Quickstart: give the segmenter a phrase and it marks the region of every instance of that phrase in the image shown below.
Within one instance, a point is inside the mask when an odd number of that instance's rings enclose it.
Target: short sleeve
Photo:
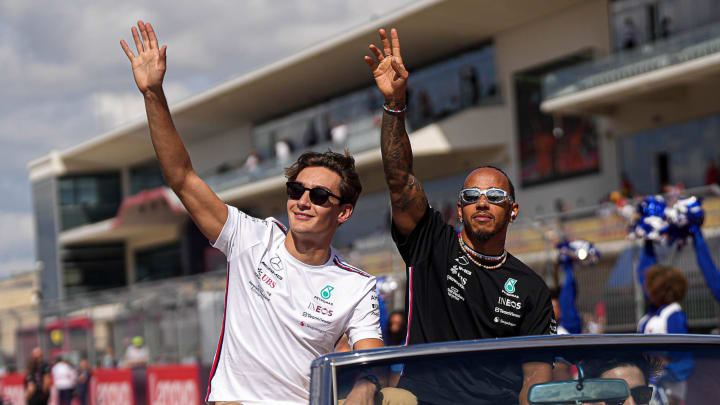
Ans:
[[[443,219],[440,213],[431,207],[428,206],[423,216],[411,233],[406,237],[399,235],[394,223],[392,225],[392,236],[402,257],[407,265],[411,266],[428,258],[430,251],[443,247],[438,245],[447,241],[448,236],[452,236],[454,231]]]
[[[228,213],[227,219],[218,238],[212,246],[221,251],[230,260],[233,252],[241,251],[261,240],[268,227],[273,225],[270,221],[256,218],[248,215],[231,206],[227,205]]]
[[[379,319],[379,303],[375,285],[375,278],[373,278],[371,283],[366,284],[365,293],[355,308],[347,327],[347,332],[349,343],[351,348],[360,340],[373,338],[382,340],[382,334]]]
[[[684,334],[689,333],[686,316],[682,311],[677,311],[668,317],[667,326],[667,333],[674,334]]]
[[[550,295],[548,288],[543,284],[537,293],[537,297],[534,301],[532,309],[524,318],[521,324],[521,335],[537,335],[556,334],[557,323],[554,317],[554,313]]]

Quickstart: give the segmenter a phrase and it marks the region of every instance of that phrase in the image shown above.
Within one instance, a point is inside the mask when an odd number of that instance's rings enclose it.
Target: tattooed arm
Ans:
[[[423,216],[427,208],[427,198],[421,184],[413,173],[413,158],[411,146],[405,127],[405,113],[391,113],[384,110],[381,131],[381,149],[384,171],[390,194],[393,220],[396,228],[403,237],[409,235]],[[406,86],[408,73],[403,64],[401,55],[398,35],[395,29],[391,30],[392,47],[385,30],[380,29],[379,33],[383,47],[383,53],[374,44],[369,47],[378,62],[366,55],[365,60],[372,70],[377,85],[385,98],[385,105],[391,110],[404,110],[406,105]]]

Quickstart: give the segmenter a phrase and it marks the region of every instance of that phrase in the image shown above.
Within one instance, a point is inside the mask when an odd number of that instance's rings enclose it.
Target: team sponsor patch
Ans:
[[[516,287],[517,280],[513,278],[508,278],[504,286],[504,291],[508,293],[508,294],[512,294],[516,292]]]
[[[497,323],[513,327],[516,327],[517,325],[517,324],[503,319],[497,316],[494,318],[494,322]]]
[[[324,323],[324,324],[329,325],[331,324],[331,322],[318,316],[315,316],[313,313],[309,312],[303,312],[302,315],[302,317],[307,318]]]
[[[448,296],[453,299],[460,302],[464,302],[465,300],[464,296],[460,293],[459,289],[453,286],[449,286],[447,290]]]
[[[512,299],[499,296],[498,299],[498,304],[515,309],[520,310],[522,309],[522,302],[513,300]]]
[[[322,334],[327,334],[327,331],[325,331],[321,329],[311,325],[306,322],[302,321],[299,322],[300,326],[308,328],[314,331],[318,332]]]
[[[496,313],[501,313],[499,314],[510,316],[516,318],[521,318],[521,315],[517,313],[510,311],[506,310],[496,306],[494,309],[495,314]]]
[[[270,301],[270,296],[273,295],[269,292],[264,290],[264,289],[260,283],[256,284],[251,281],[249,281],[250,286],[252,291],[256,294],[263,299],[267,301]]]
[[[459,275],[454,276],[450,275],[446,275],[447,279],[448,280],[452,282],[460,288],[465,290],[465,285],[467,281],[467,279],[466,278]]]

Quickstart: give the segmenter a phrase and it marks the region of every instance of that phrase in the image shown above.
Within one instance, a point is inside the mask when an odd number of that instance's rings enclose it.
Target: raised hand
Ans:
[[[383,48],[383,53],[373,43],[369,47],[370,51],[376,56],[377,62],[372,58],[368,56],[363,57],[365,61],[372,70],[377,86],[385,98],[387,103],[404,105],[405,101],[406,84],[408,77],[408,73],[403,64],[400,49],[400,44],[396,28],[391,29],[391,38],[392,42],[390,42],[384,29],[378,30]]]
[[[159,49],[157,38],[151,25],[142,21],[138,21],[138,28],[132,27],[131,32],[139,55],[135,56],[124,40],[120,41],[121,46],[131,62],[134,78],[139,89],[143,93],[161,88],[166,68],[166,45]],[[141,41],[138,30],[142,36]]]

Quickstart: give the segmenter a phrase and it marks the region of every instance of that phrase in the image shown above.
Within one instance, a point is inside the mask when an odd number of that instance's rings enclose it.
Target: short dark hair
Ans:
[[[516,201],[515,194],[515,189],[513,183],[508,175],[501,169],[495,166],[489,165],[485,165],[477,167],[472,171],[487,168],[496,170],[497,171],[504,175],[509,185],[509,192],[511,197],[513,201]]]
[[[646,272],[645,286],[647,290],[653,304],[661,306],[680,301],[684,298],[687,290],[688,282],[686,277],[681,270],[670,266],[658,265],[654,265]]]
[[[649,384],[650,380],[660,374],[663,368],[659,360],[654,358],[648,359],[644,354],[621,353],[619,354],[605,354],[583,360],[581,364],[586,378],[598,378],[606,372],[615,368],[626,366],[633,366],[638,368],[642,372],[646,385]]]
[[[309,151],[302,154],[293,165],[285,169],[285,175],[289,181],[295,181],[302,170],[308,167],[323,167],[333,171],[341,177],[340,190],[341,203],[348,203],[355,206],[362,190],[362,186],[356,170],[354,158],[350,155],[348,150],[346,149],[344,154],[337,153],[330,150],[322,153]]]

